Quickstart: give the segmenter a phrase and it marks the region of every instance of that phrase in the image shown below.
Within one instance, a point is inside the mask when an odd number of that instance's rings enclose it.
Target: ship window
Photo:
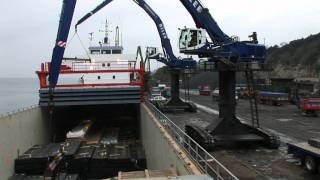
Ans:
[[[100,54],[100,50],[91,50],[91,54]]]
[[[116,78],[114,74],[113,77],[114,80]]]
[[[104,54],[111,54],[111,50],[102,50],[101,53]]]
[[[100,76],[97,77],[99,81],[101,78]]]
[[[122,52],[122,50],[114,50],[113,49],[112,54],[121,54]]]

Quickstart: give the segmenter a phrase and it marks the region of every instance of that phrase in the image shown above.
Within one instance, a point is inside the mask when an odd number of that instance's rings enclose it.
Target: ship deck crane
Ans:
[[[53,91],[57,84],[59,76],[61,64],[63,59],[64,53],[66,46],[68,37],[75,8],[77,0],[63,0],[63,4],[61,12],[58,30],[57,36],[54,49],[53,50],[49,72],[49,84],[50,94],[54,92]]]
[[[161,106],[164,110],[177,109],[182,109],[190,111],[195,111],[196,106],[191,103],[185,102],[180,99],[179,92],[179,77],[181,69],[191,69],[196,67],[196,62],[192,58],[188,58],[180,59],[175,56],[172,50],[172,47],[164,26],[160,18],[151,8],[145,1],[141,0],[134,0],[141,8],[145,10],[148,15],[152,18],[156,25],[161,39],[161,43],[163,48],[163,56],[159,53],[149,58],[154,59],[161,62],[170,67],[171,71],[171,99],[165,104],[161,104]],[[51,62],[51,66],[49,72],[49,90],[51,95],[52,95],[57,84],[59,76],[60,68],[66,46],[72,20],[77,0],[64,0],[63,3],[60,19],[56,42],[53,52]],[[93,10],[89,13],[88,13],[77,22],[76,27],[77,32],[77,26],[86,20],[107,5],[113,1],[111,0],[105,0]]]
[[[180,51],[187,54],[195,54],[201,57],[208,57],[210,61],[215,61],[219,72],[220,98],[219,119],[214,121],[204,128],[193,126],[186,127],[188,133],[202,144],[219,144],[216,142],[244,141],[265,142],[274,147],[278,145],[278,139],[274,136],[258,128],[246,125],[240,122],[235,113],[235,73],[242,63],[247,63],[245,67],[258,63],[263,63],[266,57],[266,51],[265,47],[254,42],[245,41],[239,42],[225,34],[214,20],[207,9],[197,0],[180,0],[191,15],[199,29],[188,29],[186,28],[181,31],[180,42]],[[146,11],[156,24],[161,39],[164,55],[156,54],[154,58],[170,67],[171,73],[172,88],[171,89],[172,97],[165,107],[194,109],[192,105],[182,101],[179,96],[179,73],[181,69],[188,69],[194,68],[196,63],[191,59],[179,59],[173,55],[171,44],[162,22],[155,12],[142,0],[134,0],[138,5]],[[56,42],[53,52],[49,74],[49,79],[50,91],[53,92],[58,80],[62,60],[76,4],[77,0],[64,0],[63,3]],[[84,21],[97,12],[113,0],[105,0],[96,8],[78,21],[77,25]],[[205,37],[205,31],[208,33],[212,42],[209,42]]]
[[[164,25],[161,19],[144,0],[134,0],[134,2],[142,8],[150,17],[154,22],[157,28],[161,41],[162,48],[163,50],[163,54],[157,53],[149,56],[149,59],[154,59],[158,61],[163,63],[170,68],[171,82],[171,98],[167,103],[163,104],[162,103],[158,104],[159,108],[164,111],[178,110],[184,110],[193,112],[196,111],[196,106],[191,103],[182,101],[180,98],[179,86],[179,78],[181,70],[188,69],[196,69],[196,61],[191,58],[185,58],[181,59],[176,57],[173,52],[171,43],[167,33]],[[94,14],[110,3],[113,0],[105,0],[93,10],[80,19],[76,24],[76,27],[85,21]]]
[[[180,0],[180,1],[192,17],[196,25],[197,29],[185,28],[181,30],[180,35],[179,44],[180,52],[187,54],[192,54],[208,58],[208,61],[215,62],[215,70],[219,72],[220,100],[219,103],[219,118],[214,120],[209,124],[205,126],[199,122],[195,124],[190,124],[186,126],[186,132],[201,144],[210,147],[215,145],[242,142],[260,142],[265,144],[271,148],[279,148],[279,137],[276,136],[264,130],[259,127],[258,113],[251,108],[252,113],[252,125],[248,125],[241,122],[236,115],[236,105],[235,94],[236,74],[237,71],[250,72],[257,70],[263,70],[263,65],[266,58],[266,49],[264,45],[258,44],[256,32],[249,36],[253,39],[250,41],[240,41],[236,38],[230,37],[223,32],[211,15],[208,9],[204,7],[199,0]],[[206,40],[206,32],[209,36],[211,41]]]

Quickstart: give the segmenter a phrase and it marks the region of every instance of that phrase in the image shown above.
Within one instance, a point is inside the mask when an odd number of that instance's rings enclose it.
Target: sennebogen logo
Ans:
[[[162,23],[160,24],[159,25],[160,31],[163,37],[163,38],[167,39],[167,35],[163,25]]]
[[[199,14],[200,13],[203,11],[203,8],[201,4],[198,0],[189,0],[190,4],[191,2],[192,4]]]

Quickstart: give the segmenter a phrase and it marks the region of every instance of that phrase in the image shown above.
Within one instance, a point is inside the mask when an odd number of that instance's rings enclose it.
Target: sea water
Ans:
[[[28,107],[37,104],[39,99],[38,97],[39,83],[38,79],[34,78],[0,78],[0,114],[2,114],[18,110],[18,109]]]

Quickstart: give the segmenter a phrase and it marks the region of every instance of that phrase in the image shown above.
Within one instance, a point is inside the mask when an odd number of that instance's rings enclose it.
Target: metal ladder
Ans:
[[[189,102],[190,100],[190,76],[189,78],[190,72],[186,72],[188,71],[186,69],[183,73],[183,76],[184,90],[185,101]]]
[[[251,70],[246,70],[245,73],[246,78],[247,82],[247,86],[249,94],[249,98],[250,108],[252,123],[252,127],[257,128],[261,127],[260,126],[259,121],[258,106],[257,102],[256,93],[255,85],[253,71]]]

